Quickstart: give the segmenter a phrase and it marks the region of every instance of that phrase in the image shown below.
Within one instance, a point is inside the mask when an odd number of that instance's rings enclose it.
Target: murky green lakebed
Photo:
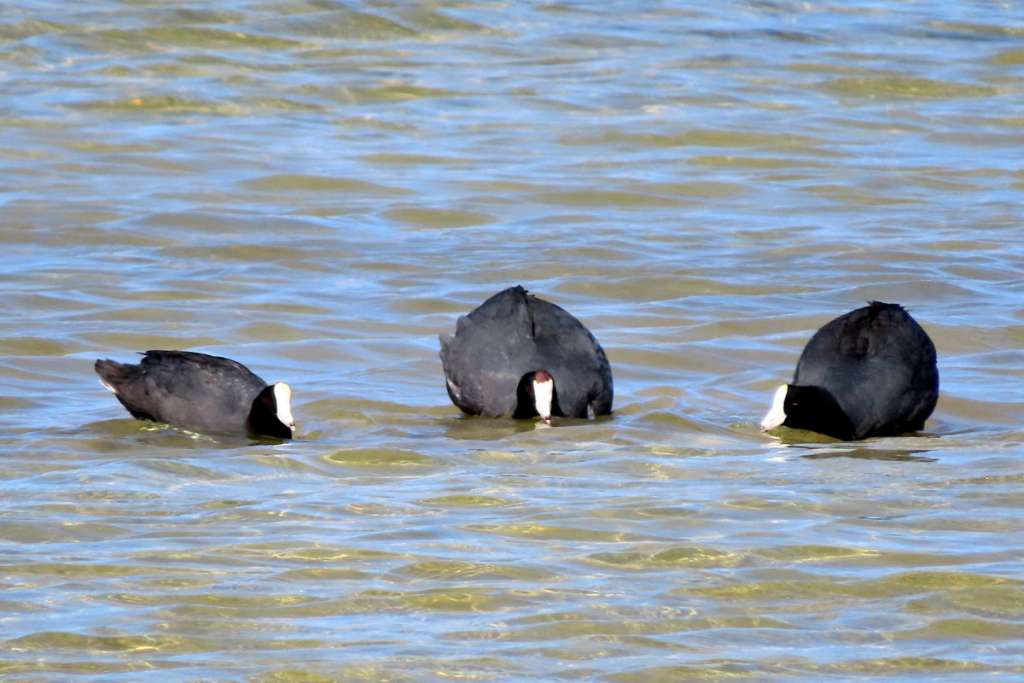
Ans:
[[[107,2],[67,4],[29,0],[0,11],[0,587],[0,676],[6,680],[422,681],[427,680],[967,680],[1024,678],[1024,154],[1024,13],[1011,3],[699,3]],[[601,340],[615,370],[616,410],[610,419],[533,423],[462,418],[446,397],[436,338],[491,293],[517,283],[577,314]],[[817,326],[871,298],[904,303],[937,343],[943,395],[923,434],[851,444],[758,432],[774,386],[789,379],[801,348]],[[280,445],[200,437],[133,421],[95,380],[91,361],[152,348],[187,348],[231,356],[294,389],[300,439]]]

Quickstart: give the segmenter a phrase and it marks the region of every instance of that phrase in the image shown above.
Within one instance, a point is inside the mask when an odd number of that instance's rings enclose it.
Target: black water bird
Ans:
[[[936,404],[940,387],[935,347],[928,335],[900,305],[871,301],[868,306],[856,309],[829,322],[814,334],[800,356],[792,383],[778,387],[770,410],[761,423],[762,430],[771,430],[781,425],[818,432],[844,440],[861,439],[872,436],[896,435],[921,430]]]
[[[287,439],[294,435],[294,422],[290,407],[291,389],[286,383],[268,384],[243,365],[231,359],[194,352],[151,350],[145,352],[140,364],[125,364],[106,359],[96,360],[94,367],[103,385],[112,392],[131,415],[139,419],[165,423],[196,432],[259,435]]]
[[[496,293],[467,315],[458,319],[454,336],[440,335],[441,357],[448,393],[453,403],[466,414],[499,417],[529,418],[537,416],[549,423],[552,416],[584,418],[608,414],[612,410],[613,384],[611,368],[603,350],[589,330],[572,315],[560,307],[530,294],[520,285]]]

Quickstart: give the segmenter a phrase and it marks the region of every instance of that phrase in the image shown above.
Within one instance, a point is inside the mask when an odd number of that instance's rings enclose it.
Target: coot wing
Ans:
[[[441,357],[449,394],[455,405],[468,414],[496,417],[513,415],[516,407],[518,382],[523,375],[536,369],[531,364],[535,355],[535,347],[532,337],[532,322],[524,290],[520,287],[513,287],[497,293],[467,315],[458,319],[455,336],[441,335]]]
[[[531,296],[529,301],[534,323],[535,360],[536,366],[545,368],[554,378],[558,404],[564,415],[579,418],[588,418],[588,407],[594,416],[611,412],[613,389],[611,369],[604,351],[590,332],[579,320],[557,305]]]
[[[240,363],[226,358],[191,352],[151,350],[146,352],[140,364],[141,371],[135,380],[117,388],[117,396],[131,412],[144,412],[155,420],[199,431],[226,432],[244,432],[252,401],[267,384]]]

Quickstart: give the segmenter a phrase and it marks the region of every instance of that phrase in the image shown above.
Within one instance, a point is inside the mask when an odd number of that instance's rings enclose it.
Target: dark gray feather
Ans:
[[[854,426],[857,439],[867,435],[896,434],[921,429],[937,403],[939,382],[935,347],[927,334],[901,306],[872,301],[869,306],[857,309],[828,323],[816,332],[803,350],[795,372],[793,384],[819,386],[828,390],[836,399]]]
[[[554,377],[558,403],[566,417],[588,417],[588,406],[592,414],[601,415],[611,412],[613,393],[612,373],[606,355],[591,333],[574,317],[559,306],[530,295],[520,285],[499,292],[466,316],[458,318],[455,336],[441,335],[441,356],[449,393],[456,406],[470,414],[493,416],[510,416],[515,412],[518,384],[525,374],[541,369],[547,370]]]
[[[95,369],[104,384],[113,390],[118,399],[133,416],[170,424],[196,431],[245,433],[253,401],[266,386],[265,382],[240,363],[227,358],[192,352],[152,350],[146,352],[139,365],[123,364],[108,360],[96,360]]]

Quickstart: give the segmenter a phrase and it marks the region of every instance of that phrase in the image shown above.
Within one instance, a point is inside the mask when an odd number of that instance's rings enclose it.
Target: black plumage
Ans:
[[[194,352],[151,350],[144,353],[140,364],[125,364],[106,359],[96,360],[94,367],[104,386],[111,390],[126,409],[136,418],[166,423],[197,432],[265,435],[281,438],[292,438],[294,427],[290,406],[290,388],[284,383],[269,385],[243,365],[231,359]]]
[[[546,379],[547,374],[553,379],[552,415],[580,418],[611,413],[613,390],[612,372],[604,351],[586,327],[561,307],[531,295],[520,285],[496,293],[468,315],[458,318],[455,336],[442,335],[440,353],[449,395],[454,404],[467,414],[497,417],[531,417],[539,413],[532,407],[534,380]]]
[[[827,323],[814,334],[800,356],[792,383],[777,393],[776,404],[761,426],[772,429],[781,416],[775,409],[781,408],[786,426],[815,431],[846,440],[919,431],[937,404],[939,385],[936,352],[933,342],[916,321],[900,305],[871,301],[868,306],[856,309]]]

